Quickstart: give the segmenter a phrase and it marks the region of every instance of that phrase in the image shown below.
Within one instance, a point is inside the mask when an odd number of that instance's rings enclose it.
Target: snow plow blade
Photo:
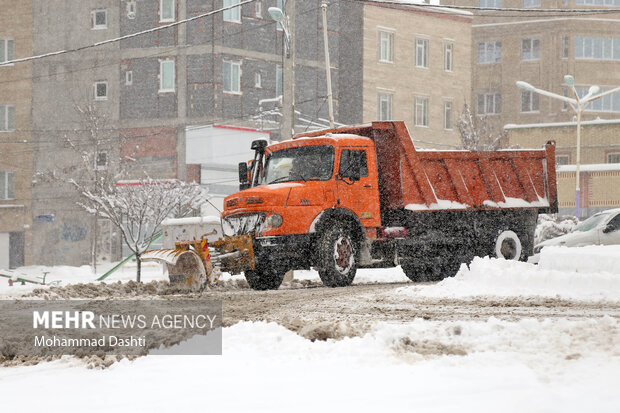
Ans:
[[[229,236],[211,243],[214,252],[211,257],[214,266],[225,272],[233,274],[237,274],[247,270],[251,270],[255,269],[253,243],[251,235],[241,235],[237,236]]]
[[[170,284],[196,291],[204,289],[206,285],[214,285],[219,277],[219,271],[214,271],[212,266],[208,259],[208,253],[206,256],[207,260],[202,259],[196,251],[189,249],[187,245],[180,245],[173,249],[150,250],[144,253],[141,257],[142,261],[153,261],[165,264],[167,268],[170,282]]]

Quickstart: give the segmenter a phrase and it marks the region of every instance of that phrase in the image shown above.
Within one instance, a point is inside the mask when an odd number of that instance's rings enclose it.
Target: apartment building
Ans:
[[[574,112],[560,101],[517,88],[515,84],[518,80],[527,82],[538,88],[559,94],[571,96],[573,92],[564,83],[563,78],[567,73],[574,76],[578,94],[585,95],[591,85],[597,85],[603,90],[620,85],[620,13],[610,13],[620,5],[613,0],[479,0],[449,1],[445,3],[491,8],[496,9],[476,13],[472,28],[472,63],[473,67],[472,96],[478,114],[486,114],[498,128],[508,123],[525,124],[572,121]],[[606,119],[617,118],[620,113],[620,94],[615,94],[592,104],[583,119]],[[596,13],[569,12],[576,9],[584,10],[604,10]],[[507,7],[527,9],[522,12],[506,11]],[[548,12],[547,9],[558,9],[563,12]]]
[[[360,48],[350,56],[360,60],[352,66],[362,68],[356,72],[349,67],[349,83],[345,89],[359,92],[357,99],[350,99],[346,102],[358,100],[358,104],[342,105],[341,114],[366,122],[374,120],[404,120],[417,146],[444,148],[459,146],[460,139],[456,124],[465,102],[469,102],[471,93],[471,13],[443,8],[425,7],[408,4],[365,2],[359,19],[364,23],[356,29],[358,33],[346,33],[348,48]]]
[[[31,208],[31,192],[33,143],[31,108],[32,80],[32,65],[28,63],[2,66],[2,62],[31,55],[33,47],[32,29],[32,4],[30,0],[15,2],[0,0],[0,10],[11,10],[11,13],[0,13],[0,270],[33,264],[31,227],[33,226]]]
[[[186,166],[186,127],[215,124],[271,130],[277,140],[282,110],[276,98],[282,95],[285,63],[285,31],[269,17],[268,7],[285,8],[283,0],[260,0],[222,12],[214,12],[224,6],[234,6],[239,0],[198,1],[194,0],[86,0],[77,3],[69,0],[33,0],[32,22],[27,25],[33,36],[33,54],[74,49],[212,12],[209,16],[184,24],[100,46],[33,61],[32,110],[33,138],[38,142],[33,157],[35,171],[56,171],[58,176],[71,176],[81,167],[79,151],[95,153],[90,176],[112,173],[120,161],[133,178],[199,180],[197,167]],[[37,179],[33,189],[32,217],[33,253],[39,264],[89,264],[95,254],[99,261],[120,258],[120,238],[108,221],[85,213],[79,205],[80,197],[70,183]],[[295,12],[295,91],[296,129],[303,130],[318,126],[328,116],[320,0],[302,1],[288,0],[287,7]],[[328,21],[335,113],[339,117],[339,29],[341,25],[340,1],[329,4]],[[98,119],[95,126],[79,113],[86,106]],[[238,148],[240,153],[250,148]]]

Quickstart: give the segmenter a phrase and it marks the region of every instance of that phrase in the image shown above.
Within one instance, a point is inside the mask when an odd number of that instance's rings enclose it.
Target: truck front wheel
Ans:
[[[514,231],[508,230],[503,230],[498,236],[495,241],[494,250],[495,256],[499,258],[503,258],[507,260],[519,260],[521,256],[522,250],[522,246],[521,241],[519,237]]]
[[[259,266],[254,270],[246,270],[244,274],[247,281],[250,287],[255,290],[271,290],[278,289],[282,282],[286,271],[271,263],[265,265]]]
[[[318,247],[318,271],[323,284],[329,287],[334,287],[347,286],[352,283],[356,273],[358,247],[350,230],[339,226],[333,226],[326,229],[319,240]]]

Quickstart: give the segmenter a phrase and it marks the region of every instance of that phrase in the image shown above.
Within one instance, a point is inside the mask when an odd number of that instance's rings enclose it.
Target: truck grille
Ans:
[[[252,214],[239,216],[227,217],[222,220],[223,231],[225,235],[230,236],[250,234],[259,231],[263,224],[265,219],[265,215],[256,213],[257,214]]]

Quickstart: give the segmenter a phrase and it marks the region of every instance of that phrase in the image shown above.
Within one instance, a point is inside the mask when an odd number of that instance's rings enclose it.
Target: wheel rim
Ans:
[[[517,246],[516,242],[512,239],[511,238],[507,238],[502,241],[500,249],[501,253],[501,254],[505,259],[509,260],[513,260],[516,258],[517,252]]]
[[[340,236],[336,241],[334,245],[334,256],[335,266],[339,273],[344,274],[348,273],[352,269],[354,262],[354,254],[353,245],[350,238],[347,236]]]

